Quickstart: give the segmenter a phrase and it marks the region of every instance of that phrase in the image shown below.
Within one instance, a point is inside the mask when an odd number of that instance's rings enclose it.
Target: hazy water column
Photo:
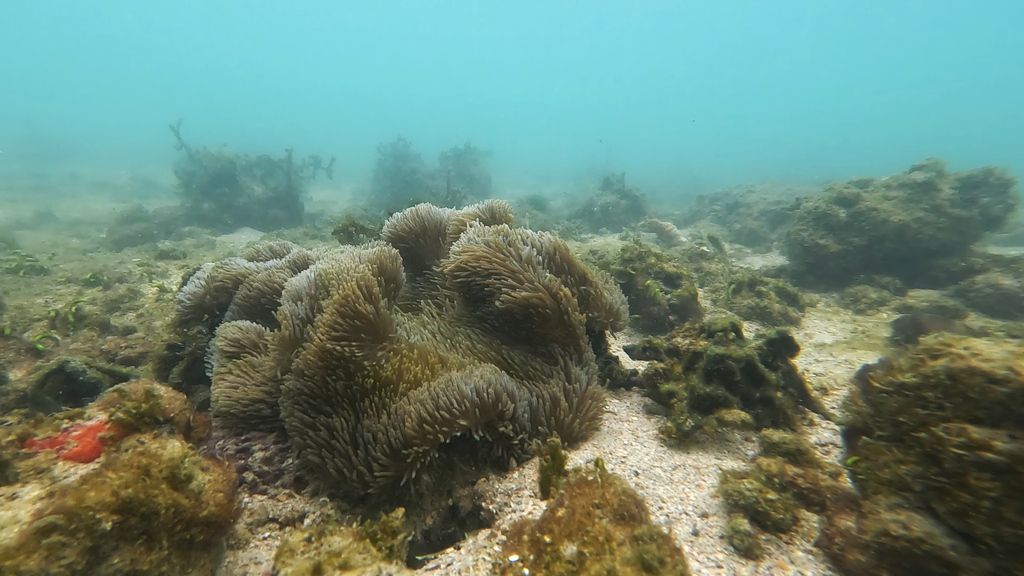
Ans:
[[[768,179],[805,180],[891,172],[927,155],[946,156],[956,167],[997,162],[1023,175],[1024,40],[1019,33],[1024,4],[1014,0],[961,1],[611,2],[370,2],[116,1],[68,1],[4,2],[0,12],[0,151],[0,170],[35,164],[166,168],[173,157],[166,123],[181,117],[195,142],[274,152],[285,146],[339,155],[341,178],[364,181],[377,143],[403,133],[430,159],[442,148],[469,140],[494,151],[498,182],[570,182],[613,169],[626,170],[634,181],[660,190]]]

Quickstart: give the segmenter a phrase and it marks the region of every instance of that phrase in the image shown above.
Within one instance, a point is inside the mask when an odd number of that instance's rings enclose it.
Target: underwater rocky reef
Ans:
[[[859,179],[788,199],[752,189],[702,198],[687,216],[647,198],[619,175],[575,203],[543,195],[458,205],[493,193],[485,152],[469,144],[442,151],[436,168],[426,166],[408,142],[382,146],[380,195],[313,225],[303,219],[266,226],[303,226],[262,237],[219,235],[235,222],[183,226],[178,206],[166,212],[129,204],[102,236],[83,226],[73,248],[53,243],[60,220],[39,235],[0,235],[0,529],[0,573],[23,574],[413,574],[701,574],[727,571],[865,574],[1013,574],[1024,561],[1024,514],[1014,488],[1024,473],[1022,426],[1024,259],[1016,249],[991,249],[984,236],[1012,217],[1017,195],[1014,178],[993,167],[954,173],[932,160],[889,178]],[[203,162],[235,163],[245,187],[277,182],[281,173],[239,167],[243,157],[215,158],[193,149]]]
[[[949,172],[942,160],[930,159],[913,166],[904,173],[880,179],[864,178],[830,186],[819,196],[803,202],[786,234],[784,249],[795,275],[815,284],[844,286],[865,275],[893,276],[910,285],[920,285],[939,269],[948,268],[951,260],[968,255],[973,245],[987,233],[995,232],[1005,225],[1018,204],[1015,179],[1003,170],[990,167],[961,172]]]
[[[1024,560],[1021,544],[1024,538],[1024,501],[1018,496],[1020,479],[1024,476],[1024,361],[1024,349],[1019,342],[940,335],[923,338],[917,345],[859,370],[856,389],[847,402],[844,436],[847,450],[846,463],[860,497],[856,506],[836,506],[829,514],[822,545],[846,573],[1012,574],[1018,572]]]

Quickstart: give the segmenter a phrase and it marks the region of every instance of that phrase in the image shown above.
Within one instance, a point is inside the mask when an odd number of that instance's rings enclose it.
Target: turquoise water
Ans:
[[[193,142],[245,151],[277,151],[290,146],[301,152],[337,155],[339,181],[361,185],[368,181],[377,144],[404,134],[428,160],[444,148],[467,141],[492,151],[496,186],[506,191],[593,179],[610,170],[620,170],[651,193],[681,194],[754,181],[810,182],[895,172],[926,156],[941,156],[957,168],[996,163],[1024,175],[1024,37],[1019,32],[1024,6],[1020,1],[884,0],[845,2],[815,0],[700,2],[474,2],[6,1],[0,9],[0,172],[82,166],[169,174],[174,152],[167,124],[181,118]]]

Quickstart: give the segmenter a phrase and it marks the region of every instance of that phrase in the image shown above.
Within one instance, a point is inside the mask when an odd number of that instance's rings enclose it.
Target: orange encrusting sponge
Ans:
[[[32,451],[56,450],[60,459],[80,463],[86,463],[94,461],[101,456],[105,447],[119,435],[116,428],[112,426],[104,419],[97,419],[74,425],[54,436],[27,440],[24,444],[24,449]]]

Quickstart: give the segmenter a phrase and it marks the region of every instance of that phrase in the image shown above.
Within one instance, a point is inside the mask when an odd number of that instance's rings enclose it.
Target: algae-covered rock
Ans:
[[[372,241],[379,237],[380,228],[383,222],[380,218],[370,213],[358,213],[349,211],[343,214],[336,224],[331,234],[339,243],[356,245]]]
[[[961,320],[967,317],[969,313],[968,309],[955,299],[937,291],[931,290],[916,290],[908,292],[904,298],[894,305],[894,310],[901,314],[915,314],[919,313],[933,315],[951,320]]]
[[[601,466],[590,469],[573,471],[539,519],[521,521],[511,528],[502,551],[501,565],[497,573],[509,576],[527,574],[543,574],[549,576],[590,575],[689,575],[689,569],[684,555],[670,535],[652,523],[646,503],[624,480],[607,472]]]
[[[683,223],[688,225],[711,226],[718,228],[729,241],[758,249],[770,249],[782,238],[803,200],[795,196],[804,191],[791,189],[775,190],[750,186],[698,195],[683,214]]]
[[[234,518],[235,474],[228,464],[202,456],[191,442],[191,407],[181,394],[153,382],[136,381],[111,388],[91,406],[50,417],[9,414],[0,434],[0,458],[14,474],[14,480],[0,487],[0,498],[9,503],[0,515],[0,573],[15,575],[215,574],[224,537]]]
[[[604,262],[602,267],[609,272],[618,284],[628,301],[632,324],[640,330],[649,333],[665,333],[684,323],[700,319],[703,314],[696,285],[691,275],[678,259],[668,253],[653,246],[634,239],[621,247],[618,253],[609,261]]]
[[[844,286],[863,274],[880,274],[893,276],[913,285],[919,285],[917,278],[938,260],[963,255],[987,232],[998,230],[1015,210],[1017,202],[1015,179],[1000,169],[990,167],[950,174],[940,160],[929,160],[911,167],[906,173],[880,179],[864,178],[830,186],[821,197],[803,202],[786,236],[784,248],[796,276],[808,282]]]
[[[179,208],[163,208],[150,211],[143,206],[136,204],[127,207],[117,212],[104,234],[103,243],[111,250],[119,252],[127,248],[148,244],[154,244],[171,236],[174,231],[186,224],[186,219]]]
[[[994,318],[1010,320],[1019,320],[1024,319],[1024,274],[1019,275],[1001,271],[992,271],[969,278],[956,285],[952,290],[952,294],[969,307]]]
[[[1019,343],[935,334],[922,339],[919,344],[858,373],[858,389],[848,402],[845,435],[849,456],[846,461],[863,500],[859,508],[832,517],[823,545],[848,573],[871,571],[898,574],[1013,574],[1024,562],[1024,500],[1018,495],[1024,470],[1024,350]]]
[[[273,573],[277,576],[309,576],[332,575],[359,576],[383,576],[413,574],[404,565],[408,534],[400,530],[396,533],[389,529],[382,533],[380,526],[401,525],[403,511],[400,509],[381,520],[368,522],[354,526],[334,524],[291,530],[280,543],[274,556]]]
[[[761,453],[747,468],[722,472],[719,491],[728,510],[749,520],[758,529],[774,533],[790,532],[800,520],[799,510],[805,510],[819,514],[830,508],[852,500],[853,492],[844,479],[844,471],[840,466],[822,462],[806,439],[796,433],[780,430],[766,429],[761,432]],[[756,534],[747,536],[739,523],[731,519],[726,528],[726,536],[740,554],[749,557],[758,550]]]
[[[871,313],[879,311],[892,303],[896,297],[890,291],[868,284],[857,284],[843,289],[839,294],[839,302],[843,307],[859,314]]]
[[[18,249],[14,249],[0,256],[0,271],[6,274],[23,277],[47,276],[50,272],[50,268],[39,260],[37,257],[27,252]]]
[[[747,340],[740,321],[729,318],[717,318],[701,324],[681,327],[665,341],[650,339],[630,351],[640,359],[659,360],[645,370],[642,377],[653,400],[664,407],[670,424],[666,431],[669,436],[681,440],[699,431],[734,426],[793,429],[799,427],[800,407],[822,412],[822,408],[792,361],[799,352],[799,346],[789,333],[779,330],[755,341]]]
[[[96,399],[103,391],[115,385],[129,380],[137,376],[134,372],[121,367],[79,358],[61,357],[42,365],[26,380],[29,386],[25,392],[23,403],[15,398],[13,407],[27,407],[44,412],[53,413],[63,409],[81,407]]]
[[[746,320],[756,321],[772,327],[798,326],[802,319],[802,315],[807,305],[807,299],[791,284],[786,280],[768,277],[751,270],[743,269],[734,269],[731,274],[721,304],[724,308]]]

